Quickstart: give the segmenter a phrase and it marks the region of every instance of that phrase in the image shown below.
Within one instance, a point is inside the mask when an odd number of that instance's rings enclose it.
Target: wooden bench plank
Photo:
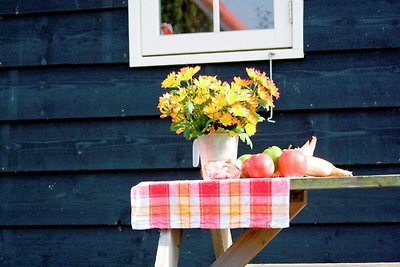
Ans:
[[[317,179],[313,177],[291,178],[291,188],[296,190],[303,189],[305,190],[310,189],[328,189],[351,188],[361,188],[392,187],[396,187],[400,186],[400,175],[376,175],[364,176],[342,177],[326,177],[321,179]]]

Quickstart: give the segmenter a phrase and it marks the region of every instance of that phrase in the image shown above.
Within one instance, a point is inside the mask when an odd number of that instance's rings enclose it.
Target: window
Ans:
[[[238,61],[273,59],[298,58],[303,57],[303,0],[148,0],[129,0],[129,31],[130,53],[130,66],[145,66]]]

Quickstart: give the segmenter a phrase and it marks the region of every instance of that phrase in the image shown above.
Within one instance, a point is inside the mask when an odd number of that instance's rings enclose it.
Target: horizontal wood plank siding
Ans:
[[[129,68],[128,17],[127,0],[84,1],[52,0],[0,0],[0,266],[152,266],[156,251],[158,230],[134,231],[130,229],[130,188],[143,180],[199,179],[199,170],[192,167],[191,142],[169,131],[169,119],[160,120],[157,108],[158,97],[164,92],[159,85],[167,74],[181,66]],[[400,1],[384,0],[371,1],[351,0],[304,0],[304,59],[273,61],[273,77],[281,92],[274,115],[275,123],[260,123],[253,139],[254,150],[240,142],[239,154],[260,152],[270,145],[299,147],[314,134],[318,139],[316,154],[357,175],[400,173],[399,143],[400,139]],[[400,235],[400,188],[377,189],[315,190],[308,192],[308,207],[252,263],[400,261],[399,247]],[[182,266],[209,266],[213,258],[209,231],[184,231],[180,261]],[[269,72],[269,62],[202,64],[202,72],[228,81],[234,76],[245,76],[245,67],[255,67]],[[233,230],[235,236],[242,230]]]
[[[3,16],[0,25],[0,31],[4,37],[0,49],[0,67],[13,66],[29,66],[61,64],[83,64],[128,62],[128,28],[127,9],[118,9],[104,10],[98,9],[94,12],[59,14],[49,14],[45,16],[32,16],[28,15]],[[356,0],[350,1],[340,1],[341,5],[335,5],[339,1],[331,2],[312,0],[314,1],[305,1],[304,32],[304,46],[306,52],[363,49],[390,48],[399,48],[400,22],[399,14],[400,6],[399,1],[388,1],[382,0],[370,2]]]
[[[104,1],[92,0],[81,0],[67,1],[49,0],[45,1],[31,0],[2,0],[0,8],[0,15],[16,15],[27,14],[44,13],[74,11],[82,11],[104,9],[116,8],[121,7],[127,7],[128,3],[128,0],[108,0]]]
[[[330,1],[304,0],[304,28],[305,36],[304,45],[306,51],[352,50],[357,49],[370,49],[399,47],[400,41],[398,37],[400,34],[400,2],[390,0],[364,1],[360,0],[340,1]]]
[[[7,228],[0,230],[0,240],[4,240],[0,245],[1,260],[4,266],[46,266],[99,266],[152,266],[155,258],[155,249],[159,232],[155,230],[145,231],[133,231],[126,227],[115,227],[53,228],[31,228],[19,229]],[[283,230],[261,254],[254,259],[253,263],[334,262],[347,262],[351,261],[360,262],[393,261],[399,260],[395,255],[398,251],[396,245],[400,236],[400,226],[388,224],[383,232],[381,227],[373,225],[339,225],[331,227],[323,226],[296,226]],[[214,254],[212,249],[210,232],[203,230],[192,230],[191,232],[183,231],[183,241],[180,250],[179,266],[208,266],[213,262]]]
[[[1,206],[0,217],[0,226],[49,226],[62,226],[71,225],[75,226],[106,225],[130,225],[130,205],[127,195],[127,189],[142,181],[179,180],[183,179],[187,180],[200,179],[197,169],[186,169],[178,172],[173,170],[166,170],[158,171],[146,170],[111,172],[51,173],[27,173],[3,175],[1,179],[0,189],[2,193],[0,197]],[[400,223],[400,188],[372,188],[370,189],[347,189],[313,190],[308,193],[308,205],[302,213],[293,221],[292,225],[300,224],[371,223]],[[386,166],[375,168],[375,173],[383,170],[395,172],[396,170]]]
[[[0,30],[2,38],[2,44],[0,47],[0,67],[15,66],[42,66],[58,64],[82,64],[111,63],[128,62],[128,44],[127,9],[117,10],[110,10],[78,13],[58,14],[58,13],[39,16],[8,16],[2,17],[0,25]]]
[[[0,98],[3,103],[0,107],[0,120],[13,120],[112,117],[127,116],[160,116],[157,107],[158,97],[165,91],[160,88],[161,81],[171,70],[179,67],[160,67],[148,69],[130,69],[123,65],[103,65],[98,66],[55,67],[0,70]],[[278,110],[303,110],[380,107],[398,107],[400,102],[400,92],[397,81],[400,80],[400,49],[368,51],[337,53],[313,53],[303,60],[281,61],[274,63],[274,79],[281,89],[281,98],[276,104]],[[245,76],[245,69],[250,63],[231,63],[228,68],[222,64],[204,66],[202,70],[203,74],[217,74],[221,79],[230,80],[235,75]],[[250,64],[261,69],[267,68],[265,63],[256,62]],[[330,101],[324,101],[325,96],[329,96]]]
[[[153,118],[129,118],[75,121],[49,121],[0,123],[1,144],[0,151],[0,171],[6,172],[19,171],[100,170],[127,169],[156,169],[187,168],[192,166],[192,143],[169,131],[169,121]],[[274,144],[284,148],[290,145],[300,146],[313,134],[319,138],[316,154],[338,164],[346,165],[359,164],[397,164],[399,160],[397,145],[400,141],[400,131],[399,108],[393,109],[349,110],[285,113],[275,113],[276,123],[260,123],[253,150],[241,143],[239,153],[257,153]]]

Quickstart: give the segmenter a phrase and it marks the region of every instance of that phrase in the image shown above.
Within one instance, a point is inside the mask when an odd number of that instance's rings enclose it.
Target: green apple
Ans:
[[[242,163],[248,159],[253,155],[251,154],[244,154],[242,155],[238,158]]]
[[[273,159],[275,167],[276,165],[277,167],[279,157],[281,156],[282,152],[281,148],[280,148],[277,146],[271,146],[269,147],[262,152],[266,154],[267,154]]]

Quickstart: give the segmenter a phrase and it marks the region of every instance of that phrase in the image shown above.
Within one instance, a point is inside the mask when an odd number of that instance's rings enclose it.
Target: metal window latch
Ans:
[[[293,24],[293,1],[291,0],[289,2],[289,20],[290,24]]]

